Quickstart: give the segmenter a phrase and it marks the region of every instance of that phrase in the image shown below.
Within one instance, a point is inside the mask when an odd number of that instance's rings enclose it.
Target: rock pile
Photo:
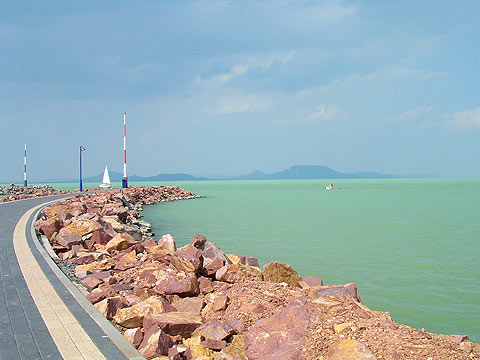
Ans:
[[[308,276],[302,279],[291,266],[277,262],[268,263],[261,269],[256,258],[224,253],[216,244],[199,235],[194,235],[190,244],[178,249],[172,235],[163,235],[156,241],[144,234],[139,213],[142,205],[159,201],[192,198],[196,196],[177,187],[157,187],[153,188],[137,188],[77,197],[59,202],[43,210],[35,228],[47,237],[59,257],[73,266],[75,275],[88,291],[87,299],[148,359],[200,359],[231,360],[260,359],[479,359],[480,345],[469,342],[467,337],[437,335],[395,323],[388,313],[373,311],[362,304],[355,284],[337,285],[324,285],[322,280]]]
[[[48,185],[38,185],[24,186],[12,184],[7,186],[0,186],[0,196],[7,196],[0,198],[0,202],[4,202],[35,197],[44,196],[55,195],[60,194],[67,193],[67,191],[63,191],[57,190]]]

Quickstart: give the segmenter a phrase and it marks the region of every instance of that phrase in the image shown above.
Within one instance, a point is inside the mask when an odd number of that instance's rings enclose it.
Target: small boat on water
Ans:
[[[113,187],[111,185],[111,184],[109,175],[107,166],[106,165],[104,172],[102,183],[99,187],[105,189]]]
[[[335,184],[330,184],[324,188],[327,190],[331,190],[335,188],[334,185]]]

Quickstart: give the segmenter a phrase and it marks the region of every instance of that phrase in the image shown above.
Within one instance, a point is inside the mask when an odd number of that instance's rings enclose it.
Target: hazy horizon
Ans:
[[[84,146],[84,177],[93,176],[103,171],[106,164],[112,170],[122,169],[123,156],[123,113],[127,112],[127,143],[128,175],[148,176],[163,173],[185,173],[200,176],[248,174],[257,169],[269,173],[283,170],[297,164],[324,165],[343,173],[366,171],[399,175],[431,174],[451,178],[479,178],[480,168],[473,163],[479,152],[480,118],[479,75],[480,51],[478,47],[480,3],[475,1],[378,2],[342,0],[320,1],[212,1],[150,2],[105,1],[92,3],[38,2],[1,2],[0,7],[0,103],[0,181],[23,182],[23,146],[27,143],[29,182],[78,178],[79,146]]]

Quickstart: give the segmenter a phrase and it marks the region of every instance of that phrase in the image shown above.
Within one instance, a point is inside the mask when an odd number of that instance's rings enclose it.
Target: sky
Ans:
[[[443,177],[480,177],[480,167],[477,161],[480,154],[480,21],[480,1],[457,1],[301,1],[118,1],[17,1],[0,1],[0,182],[23,182],[23,144],[28,146],[28,172],[30,181],[78,178],[79,145],[87,149],[83,154],[84,176],[100,174],[106,164],[110,170],[121,171],[123,160],[123,113],[127,112],[127,173],[144,176],[181,172],[202,176],[247,174],[257,169],[267,172],[279,171],[294,165],[325,165],[342,172],[371,171],[402,175],[432,174]]]

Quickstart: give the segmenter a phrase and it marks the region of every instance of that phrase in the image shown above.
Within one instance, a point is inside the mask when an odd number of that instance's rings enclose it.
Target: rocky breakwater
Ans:
[[[5,202],[36,197],[63,194],[69,192],[55,189],[48,185],[38,185],[24,186],[12,184],[7,186],[0,186],[0,202]]]
[[[267,264],[261,269],[256,258],[224,253],[216,244],[197,234],[188,245],[178,248],[172,235],[163,235],[156,241],[141,233],[138,211],[143,204],[196,196],[177,188],[164,188],[146,188],[84,196],[60,202],[43,210],[41,218],[36,224],[36,228],[47,237],[60,258],[67,262],[75,277],[87,291],[87,299],[148,359],[207,359],[224,360],[269,359],[479,359],[480,345],[471,343],[466,336],[448,336],[434,334],[394,322],[389,314],[368,309],[362,302],[355,284],[337,285],[324,285],[322,280],[308,276],[302,279],[290,265],[274,262]]]

